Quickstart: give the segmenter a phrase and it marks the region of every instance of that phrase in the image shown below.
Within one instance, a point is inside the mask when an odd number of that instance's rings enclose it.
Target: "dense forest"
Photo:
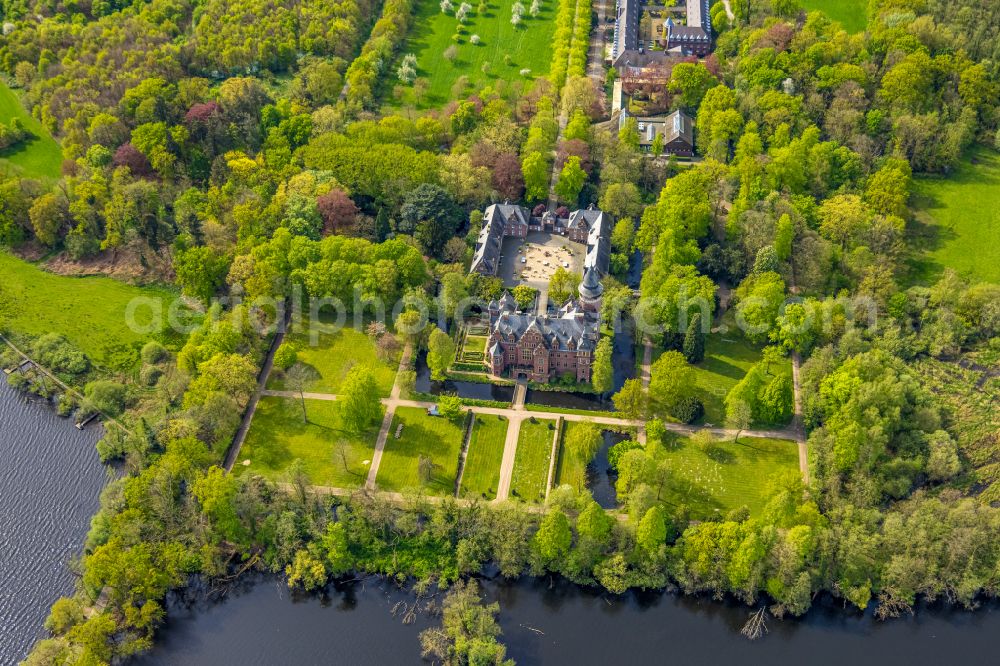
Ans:
[[[183,341],[149,344],[142,352],[143,381],[159,390],[139,393],[127,372],[101,389],[129,429],[109,428],[100,453],[124,461],[126,474],[108,484],[86,541],[79,592],[56,603],[29,663],[104,663],[149,648],[164,617],[164,596],[196,575],[221,577],[251,568],[287,573],[289,584],[312,590],[354,570],[446,587],[494,562],[504,576],[556,574],[613,592],[676,585],[687,592],[768,601],[774,614],[803,614],[822,591],[888,618],[909,611],[920,598],[974,606],[1000,591],[1000,446],[990,403],[970,410],[976,392],[996,389],[996,373],[958,390],[943,379],[961,363],[994,368],[1000,363],[1000,286],[947,271],[931,285],[913,279],[910,196],[915,176],[951,173],[969,147],[1000,144],[1000,6],[978,0],[870,0],[868,31],[850,35],[820,13],[803,13],[793,0],[739,3],[735,21],[720,21],[714,56],[675,65],[660,104],[694,116],[702,161],[689,165],[643,156],[634,122],[619,131],[602,122],[601,94],[583,74],[578,26],[560,18],[566,62],[529,84],[455,90],[453,102],[422,114],[379,110],[410,22],[410,2],[186,2],[38,2],[3,0],[0,69],[63,148],[62,176],[55,184],[15,177],[0,180],[0,245],[84,261],[99,256],[144,267],[146,280],[174,282],[206,311],[202,324]],[[496,296],[495,282],[465,276],[483,207],[496,200],[546,202],[554,167],[561,205],[597,204],[618,219],[605,310],[640,311],[661,329],[655,342],[664,352],[648,395],[629,381],[614,402],[619,411],[650,419],[646,446],[628,440],[613,451],[626,521],[613,519],[585,492],[556,488],[541,514],[519,503],[431,502],[414,492],[402,505],[374,494],[338,499],[313,495],[301,470],[290,470],[291,493],[253,475],[229,476],[219,468],[269,342],[258,331],[276,315],[262,304],[285,300],[297,288],[316,298],[377,297],[433,313],[466,295]],[[771,357],[800,356],[810,476],[774,479],[770,501],[758,516],[741,509],[704,521],[662,500],[664,427],[691,404],[675,379],[698,347],[677,324],[682,295],[718,304],[720,286],[730,287],[733,310],[754,342],[769,345]],[[731,423],[788,420],[792,387],[759,366],[726,404]],[[619,283],[636,248],[645,260],[639,301]],[[463,586],[444,618],[477,612]],[[448,654],[443,637],[427,636],[427,654]],[[489,642],[490,659],[501,662],[504,651]],[[66,362],[87,362],[59,347]],[[212,301],[238,293],[242,303]]]

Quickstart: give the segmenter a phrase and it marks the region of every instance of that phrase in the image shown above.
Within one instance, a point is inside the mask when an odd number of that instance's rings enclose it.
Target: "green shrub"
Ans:
[[[9,386],[18,391],[22,391],[23,392],[28,390],[30,382],[24,375],[18,372],[16,372],[7,376],[7,382]]]
[[[284,342],[277,349],[274,356],[274,365],[283,371],[289,369],[298,361],[297,350],[293,344],[288,342]]]
[[[72,394],[66,393],[61,393],[57,402],[57,413],[59,416],[68,417],[77,407],[77,400]]]
[[[704,405],[700,400],[694,397],[685,397],[676,404],[671,411],[673,416],[683,423],[688,424],[694,423],[704,415]]]
[[[144,364],[153,365],[161,362],[166,358],[168,353],[165,347],[157,341],[150,341],[144,345],[141,351],[141,358]]]
[[[101,412],[112,415],[119,415],[124,411],[127,394],[125,386],[116,382],[108,380],[98,380],[87,384],[84,391],[87,400],[93,408]]]
[[[139,378],[142,385],[149,386],[155,386],[163,374],[161,369],[154,365],[146,365],[140,370]]]
[[[60,335],[55,333],[48,333],[37,339],[32,346],[33,353],[38,361],[47,368],[58,373],[66,373],[76,375],[86,372],[90,367],[89,359]]]

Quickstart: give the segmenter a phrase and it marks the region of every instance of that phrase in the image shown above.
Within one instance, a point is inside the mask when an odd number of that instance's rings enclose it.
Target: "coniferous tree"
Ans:
[[[704,359],[705,351],[705,337],[702,325],[702,318],[700,313],[695,313],[692,318],[686,331],[683,346],[683,352],[685,357],[689,363],[698,363]]]

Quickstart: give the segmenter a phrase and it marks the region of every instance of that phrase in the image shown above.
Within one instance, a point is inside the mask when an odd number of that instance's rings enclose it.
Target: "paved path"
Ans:
[[[649,338],[644,338],[644,347],[642,364],[641,369],[641,378],[643,388],[648,388],[650,382],[653,345]]]
[[[545,286],[540,287],[537,303],[537,315],[545,315],[548,310],[548,287],[546,282]]]
[[[597,0],[595,9],[596,15],[596,25],[592,25],[588,55],[587,74],[591,79],[598,96],[602,110],[607,114],[609,106],[605,90],[605,70],[604,66],[606,46],[605,39],[606,18],[608,14],[608,7],[610,0]]]
[[[799,465],[804,483],[809,484],[808,449],[802,412],[800,377],[800,355],[795,351],[792,356],[794,411],[793,420],[791,426],[798,444],[799,454]]]
[[[511,409],[520,411],[524,410],[525,400],[526,402],[527,383],[520,381],[515,384],[515,389]]]
[[[338,399],[338,395],[332,394],[309,392],[303,392],[300,397],[300,392],[283,390],[274,390],[264,389],[261,394],[270,397],[294,398],[296,399],[300,398],[316,400],[334,401]]]
[[[382,403],[387,408],[379,431],[365,487],[370,490],[374,490],[376,486],[376,478],[396,409],[400,402],[399,397],[401,390],[400,376],[408,367],[412,351],[412,344],[408,341],[401,356],[394,383],[389,399],[383,399]]]
[[[509,496],[520,428],[522,421],[530,415],[526,413],[507,409],[503,410],[497,408],[496,413],[508,417],[508,426],[502,459],[496,501],[506,500]],[[486,408],[476,408],[469,408],[478,413],[489,413],[478,411]]]
[[[268,351],[258,377],[257,386],[244,413],[242,421],[231,443],[224,462],[224,469],[231,473],[247,435],[260,398],[266,391],[265,386],[273,367],[274,354],[284,339],[287,325],[287,318],[282,318]],[[297,393],[292,392],[293,397],[298,397]]]

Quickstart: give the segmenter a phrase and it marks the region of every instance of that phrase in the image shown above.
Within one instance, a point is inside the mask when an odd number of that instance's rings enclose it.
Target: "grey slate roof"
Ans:
[[[616,4],[616,19],[612,47],[612,60],[616,59],[624,51],[637,49],[639,45],[639,38],[640,0],[618,0]]]
[[[600,277],[595,269],[588,269],[585,273],[582,281],[579,287],[579,292],[581,296],[587,299],[598,299],[603,293],[603,286],[600,280]]]
[[[478,236],[470,271],[491,275],[495,274],[498,268],[505,227],[509,221],[514,221],[529,225],[531,217],[529,211],[522,206],[507,204],[493,204],[487,208],[484,214],[483,226]]]
[[[693,122],[691,118],[679,110],[678,110],[667,116],[665,123],[664,134],[665,142],[668,143],[677,139],[681,138],[687,145],[694,146]]]
[[[520,340],[530,329],[539,332],[546,341],[547,348],[551,350],[568,351],[576,349],[590,352],[595,348],[599,335],[597,324],[583,315],[574,313],[556,317],[526,313],[515,313],[503,312],[494,325],[494,331],[498,331],[505,337],[513,336],[514,340]],[[569,346],[572,340],[573,346]]]
[[[610,268],[611,241],[611,224],[609,216],[602,211],[591,207],[591,208],[574,211],[570,214],[568,227],[572,229],[582,223],[586,224],[589,230],[587,240],[587,248],[583,268],[585,272],[589,269],[596,268],[601,276],[606,275]]]

